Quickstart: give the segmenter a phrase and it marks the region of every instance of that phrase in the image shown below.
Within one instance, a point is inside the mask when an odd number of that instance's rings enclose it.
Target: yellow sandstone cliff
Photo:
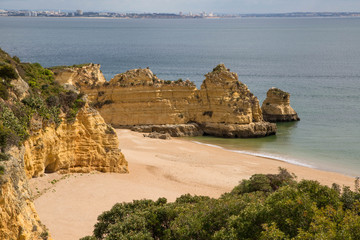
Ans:
[[[60,172],[60,173],[100,171],[101,172],[119,172],[123,173],[128,172],[127,166],[127,162],[118,147],[119,143],[114,129],[106,124],[100,114],[95,110],[85,106],[78,114],[74,123],[69,124],[64,122],[58,127],[47,127],[33,132],[31,136],[20,149],[14,147],[8,153],[10,159],[6,161],[5,174],[1,176],[0,193],[0,239],[20,239],[18,240],[48,239],[48,233],[45,226],[42,225],[32,202],[31,193],[28,186],[27,179],[33,177],[38,177],[45,173]]]
[[[20,146],[9,145],[9,147],[3,147],[0,158],[0,239],[19,240],[51,239],[46,227],[42,224],[32,202],[32,194],[28,185],[28,178],[41,176],[45,173],[58,172],[62,173],[75,172],[88,172],[92,171],[128,173],[127,162],[118,147],[119,141],[113,128],[105,123],[99,112],[89,106],[87,102],[77,113],[73,121],[68,121],[64,113],[60,114],[62,121],[58,126],[45,120],[36,114],[32,115],[29,131],[30,137]],[[9,107],[21,105],[21,100],[32,94],[27,83],[20,75],[22,68],[17,68],[17,64],[5,53],[0,51],[0,55],[13,65],[18,79],[10,79],[11,86],[7,99],[0,98],[1,111],[9,109],[8,119],[14,119]],[[86,68],[91,70],[89,79],[93,78],[101,82],[102,74],[96,77],[96,65]],[[62,77],[70,81],[80,74],[83,76],[84,72],[78,72]],[[4,127],[1,121],[0,126]]]
[[[280,122],[299,121],[300,119],[295,111],[290,105],[290,94],[277,88],[270,88],[267,93],[267,97],[264,101],[262,105],[263,116],[266,121],[273,122]]]
[[[123,173],[127,172],[127,163],[123,155],[118,147],[119,143],[117,136],[113,128],[105,123],[103,119],[97,111],[85,105],[78,113],[75,121],[71,124],[63,123],[58,127],[48,127],[44,129],[35,130],[30,138],[25,143],[25,153],[24,157],[25,163],[25,170],[28,177],[38,177],[45,173],[61,172],[59,173],[80,172],[85,173],[93,171]]]
[[[47,229],[41,222],[33,204],[27,178],[24,169],[24,159],[25,147],[18,148],[14,147],[8,152],[10,156],[8,161],[5,162],[7,171],[5,173],[0,179],[0,239],[23,240],[49,239]]]
[[[209,73],[204,76],[206,77],[199,90],[191,81],[165,81],[158,78],[148,69],[134,69],[117,75],[108,82],[98,81],[95,78],[87,81],[92,84],[85,84],[80,74],[77,79],[72,79],[73,83],[81,87],[81,91],[85,92],[103,117],[106,122],[116,127],[126,127],[138,131],[148,132],[155,131],[169,134],[173,136],[190,136],[206,134],[223,137],[260,137],[275,134],[277,126],[263,121],[259,101],[249,90],[246,85],[240,82],[237,74],[230,71],[221,63]],[[69,68],[54,70],[56,80],[67,72],[82,71]],[[94,72],[100,72],[97,68]],[[92,76],[88,72],[86,76]]]

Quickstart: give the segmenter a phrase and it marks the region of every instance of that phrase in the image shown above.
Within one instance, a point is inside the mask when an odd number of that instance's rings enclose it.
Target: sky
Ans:
[[[360,11],[360,0],[0,0],[0,9],[11,9],[18,10],[22,9],[37,10],[73,10],[80,9],[84,11],[102,11],[125,12],[153,12],[164,13],[193,12],[193,13],[205,11],[205,12],[224,13],[273,13],[296,12],[322,12],[326,11],[333,12]]]

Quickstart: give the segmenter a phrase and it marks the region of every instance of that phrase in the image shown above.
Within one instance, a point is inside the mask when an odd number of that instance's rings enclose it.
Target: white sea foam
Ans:
[[[229,149],[222,147],[217,145],[204,143],[196,141],[191,141],[193,142],[202,145],[210,146],[211,147],[218,148],[222,149],[226,151],[233,152],[237,153],[250,155],[259,157],[268,158],[285,162],[300,166],[308,167],[311,168],[315,168],[315,167],[309,164],[301,162],[298,160],[283,157],[270,154],[266,153],[258,153],[246,151]]]

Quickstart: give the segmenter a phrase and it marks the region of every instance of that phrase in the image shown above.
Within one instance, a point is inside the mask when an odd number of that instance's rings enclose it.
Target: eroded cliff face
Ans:
[[[14,146],[7,154],[11,157],[5,162],[5,171],[0,180],[0,239],[16,239],[20,240],[35,239],[49,239],[46,227],[41,223],[32,201],[27,179],[24,169],[24,159],[25,147],[18,148]]]
[[[49,88],[56,89],[62,93],[65,101],[74,95],[54,84],[51,72],[36,64],[21,63],[14,60],[7,54],[0,49],[0,65],[1,69],[0,82],[0,232],[0,239],[23,240],[51,239],[46,227],[42,225],[34,207],[28,183],[28,178],[41,176],[45,172],[49,173],[58,171],[62,173],[99,171],[104,172],[128,172],[127,163],[118,147],[119,143],[114,129],[105,123],[99,112],[89,106],[85,97],[80,99],[76,93],[68,107],[74,119],[70,118],[61,108],[55,107],[62,104],[58,96],[50,92],[40,92]],[[65,71],[58,76],[63,84],[68,84],[68,89],[77,89],[72,85],[73,81],[90,83],[105,81],[98,65],[91,65]],[[62,114],[58,116],[62,123],[55,121],[51,114],[55,108]],[[25,134],[29,134],[24,143],[19,138]],[[84,104],[76,105],[76,101]],[[54,105],[46,105],[50,102]]]
[[[103,119],[97,111],[86,106],[77,113],[76,119],[73,124],[62,123],[58,128],[52,127],[42,128],[33,130],[32,136],[25,142],[25,156],[24,154],[26,176],[30,177],[38,177],[45,173],[61,172],[59,173],[80,172],[85,173],[93,171],[125,173],[128,171],[127,167],[127,163],[123,155],[119,149],[119,142],[114,129],[105,123]]]
[[[206,134],[224,137],[260,137],[275,134],[277,126],[263,121],[258,99],[250,92],[246,85],[240,82],[236,73],[231,72],[221,63],[211,72],[205,75],[205,79],[199,90],[191,81],[166,81],[159,79],[148,69],[135,69],[117,75],[108,82],[101,82],[90,84],[81,84],[81,90],[87,94],[106,122],[116,127],[126,127],[145,132],[156,129],[163,133],[169,133],[173,136],[199,135]],[[178,127],[184,124],[190,124],[190,127]]]
[[[5,163],[5,168],[4,175],[0,176],[0,239],[19,239],[23,240],[44,239],[50,239],[46,227],[42,225],[34,207],[32,200],[31,193],[28,186],[28,178],[40,176],[45,173],[60,172],[60,173],[79,172],[88,172],[92,171],[124,173],[128,172],[127,162],[118,147],[119,142],[114,129],[106,124],[103,119],[97,111],[86,106],[77,113],[76,120],[72,123],[63,122],[59,127],[47,127],[43,129],[40,122],[36,120],[32,120],[32,133],[30,137],[21,148],[14,147],[6,154],[11,157]]]
[[[100,69],[100,64],[95,64],[90,63],[84,65],[69,67],[60,67],[51,69],[56,76],[56,80],[62,85],[71,90],[75,90],[76,88],[84,85],[91,86],[95,84],[105,83],[106,81]]]
[[[271,122],[280,122],[299,121],[300,119],[297,114],[294,110],[290,105],[290,94],[277,88],[270,88],[267,93],[267,97],[264,101],[262,105],[263,116],[264,120]]]

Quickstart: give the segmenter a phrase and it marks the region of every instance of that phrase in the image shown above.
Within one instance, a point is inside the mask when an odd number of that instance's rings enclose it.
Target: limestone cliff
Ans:
[[[61,173],[98,171],[103,172],[114,172],[123,173],[127,172],[127,163],[123,155],[119,149],[119,142],[114,129],[106,124],[103,119],[97,111],[87,106],[86,106],[77,113],[75,122],[71,124],[63,123],[58,127],[48,127],[44,129],[32,129],[33,132],[31,136],[25,143],[25,153],[24,157],[25,163],[25,170],[28,177],[36,177],[40,176],[44,173],[61,172]]]
[[[53,73],[47,69],[42,68],[40,64],[21,63],[18,58],[12,58],[6,53],[0,49],[0,239],[16,239],[20,240],[49,239],[49,234],[46,229],[41,223],[32,202],[31,193],[28,186],[28,178],[41,176],[43,174],[58,171],[63,173],[72,172],[88,172],[94,170],[104,172],[127,172],[127,163],[118,147],[119,143],[113,128],[107,125],[99,113],[88,105],[86,97],[66,89],[61,85],[54,81]],[[81,67],[70,74],[59,75],[60,79],[79,82],[79,76],[88,83],[92,81],[101,82],[103,77],[97,65],[81,66]],[[69,82],[69,89],[73,88]]]
[[[93,86],[95,84],[105,83],[106,81],[100,69],[100,65],[96,64],[88,63],[90,64],[77,65],[71,66],[73,67],[62,66],[50,68],[56,76],[56,80],[62,85],[66,87],[67,89],[74,90],[78,87],[85,85],[89,86]]]
[[[209,73],[204,76],[206,77],[199,90],[191,81],[165,81],[158,78],[148,69],[135,69],[117,75],[108,82],[103,83],[81,84],[81,90],[87,94],[106,122],[116,127],[125,127],[132,128],[138,131],[154,129],[164,133],[169,133],[173,136],[196,135],[206,134],[224,137],[260,137],[275,134],[277,126],[263,121],[258,99],[250,92],[246,85],[240,82],[237,74],[230,71],[221,63]],[[191,124],[191,127],[176,127],[184,124]],[[56,77],[61,75],[61,69]]]
[[[5,171],[3,175],[0,179],[0,239],[20,239],[18,240],[48,239],[48,233],[45,226],[40,221],[39,217],[36,212],[34,205],[31,199],[31,193],[28,186],[26,175],[24,169],[24,157],[25,147],[18,148],[14,146],[8,153],[10,157],[5,163]]]
[[[282,122],[295,121],[299,121],[300,119],[297,114],[294,110],[290,105],[290,94],[277,88],[270,88],[267,93],[267,97],[264,101],[262,105],[262,109],[263,115],[264,120],[271,122]]]

